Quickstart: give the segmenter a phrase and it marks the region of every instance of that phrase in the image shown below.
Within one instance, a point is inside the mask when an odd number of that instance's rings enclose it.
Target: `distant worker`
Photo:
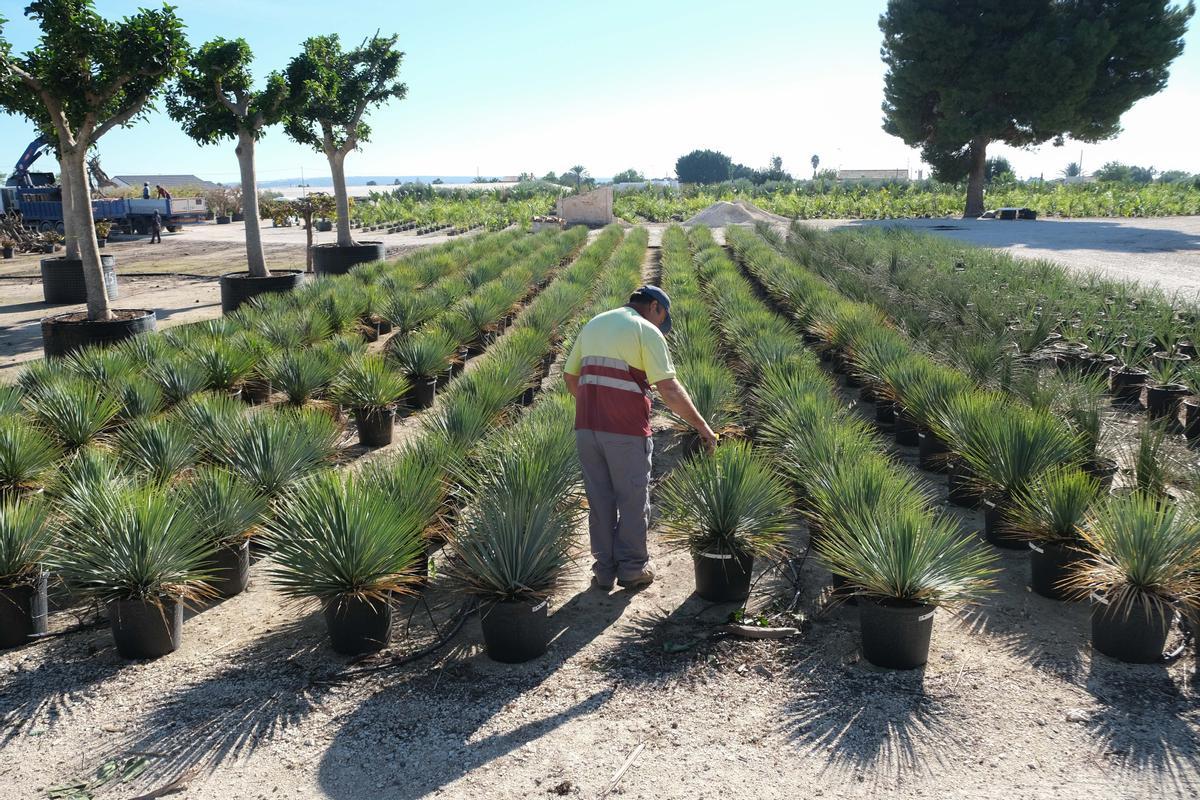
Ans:
[[[145,181],[143,185],[142,196],[143,199],[151,199],[150,188],[148,181]]]
[[[161,185],[156,185],[157,197],[159,199],[165,199],[170,200],[171,196],[170,192]]]
[[[162,219],[159,211],[156,209],[153,214],[151,222],[151,243],[161,243],[161,239]]]
[[[615,581],[625,589],[639,589],[653,582],[655,575],[648,559],[647,536],[652,445],[650,422],[651,403],[650,388],[654,386],[669,409],[697,430],[706,449],[711,450],[718,438],[695,407],[682,384],[678,382],[664,336],[671,329],[670,298],[657,286],[643,286],[631,296],[627,305],[597,315],[582,328],[564,365],[564,381],[576,401],[575,436],[589,507],[589,527],[594,587],[608,591]]]

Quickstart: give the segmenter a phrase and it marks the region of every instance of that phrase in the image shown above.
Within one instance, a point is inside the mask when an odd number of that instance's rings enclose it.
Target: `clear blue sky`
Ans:
[[[378,30],[399,33],[410,97],[372,114],[373,140],[347,159],[347,174],[508,174],[565,170],[578,162],[599,178],[631,166],[653,176],[670,175],[677,156],[699,146],[719,149],[750,166],[764,166],[774,153],[796,174],[805,174],[812,153],[830,168],[919,168],[918,154],[880,130],[883,67],[879,59],[881,0],[719,2],[660,0],[603,2],[387,2],[383,0],[176,0],[194,44],[216,36],[244,36],[255,50],[260,75],[283,67],[308,35],[336,31],[350,44]],[[1109,159],[1200,172],[1200,37],[1193,21],[1185,53],[1176,63],[1166,92],[1137,104],[1124,118],[1125,132],[1115,141],[1081,147],[1086,171]],[[200,147],[189,141],[163,113],[133,128],[112,132],[101,141],[102,164],[109,173],[191,173],[228,183],[238,179],[232,145]],[[328,174],[324,156],[293,144],[277,129],[269,131],[259,150],[259,180]],[[1022,175],[1053,174],[1080,155],[1080,144],[1024,152],[999,147]],[[8,171],[33,134],[26,121],[0,115],[0,171]],[[19,13],[25,0],[3,0],[8,39],[22,52],[35,43],[36,31]],[[97,0],[100,12],[119,17],[149,3],[144,0]]]

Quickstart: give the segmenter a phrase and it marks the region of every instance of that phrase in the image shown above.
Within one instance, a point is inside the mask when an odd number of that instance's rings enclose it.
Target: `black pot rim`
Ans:
[[[924,609],[935,610],[938,606],[934,604],[877,595],[864,594],[860,594],[859,597],[874,605],[881,607],[879,608],[898,610],[909,610]]]
[[[374,249],[385,242],[381,241],[367,241],[363,240],[351,245],[342,246],[335,243],[325,243],[313,245],[313,249],[332,249],[351,250],[360,248],[365,249]]]
[[[143,320],[156,314],[156,310],[138,309],[112,309],[113,313],[120,312],[137,311],[142,313],[139,317],[126,319],[92,320],[64,321],[62,317],[71,316],[80,312],[68,312],[42,318],[42,324],[59,325],[91,325],[126,324],[138,320]]]
[[[254,281],[259,280],[271,280],[282,277],[288,277],[301,274],[305,274],[305,270],[281,269],[271,269],[271,275],[265,276],[259,276],[251,275],[248,271],[244,271],[225,273],[221,275],[221,279],[234,280]]]

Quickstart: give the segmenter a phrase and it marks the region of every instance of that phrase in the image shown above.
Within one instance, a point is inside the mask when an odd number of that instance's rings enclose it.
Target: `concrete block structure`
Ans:
[[[556,215],[563,218],[567,226],[581,224],[593,227],[600,227],[610,224],[614,221],[613,210],[613,193],[611,185],[601,187],[587,193],[559,198],[556,207]]]

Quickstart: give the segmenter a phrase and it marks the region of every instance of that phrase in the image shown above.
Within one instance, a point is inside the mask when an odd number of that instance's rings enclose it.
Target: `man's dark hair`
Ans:
[[[635,292],[629,297],[628,305],[643,307],[649,307],[652,303],[657,301],[655,299],[639,292]]]

